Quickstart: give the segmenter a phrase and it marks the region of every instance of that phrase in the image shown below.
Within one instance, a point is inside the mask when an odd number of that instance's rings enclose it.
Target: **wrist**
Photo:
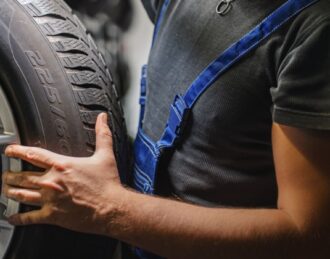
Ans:
[[[118,239],[120,235],[120,231],[126,228],[125,226],[127,222],[125,220],[126,215],[127,217],[128,210],[131,199],[132,192],[126,188],[121,185],[116,184],[109,187],[106,195],[106,199],[105,206],[99,211],[99,215],[104,219],[104,223],[102,227],[105,235]]]

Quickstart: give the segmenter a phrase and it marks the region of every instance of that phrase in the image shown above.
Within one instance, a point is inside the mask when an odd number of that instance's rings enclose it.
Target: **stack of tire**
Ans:
[[[115,154],[123,182],[130,170],[128,142],[118,90],[107,68],[108,67],[92,38],[78,17],[72,13],[72,9],[62,0],[0,0],[0,85],[3,89],[8,99],[16,120],[22,145],[37,146],[70,156],[88,156],[92,154],[95,146],[95,135],[94,128],[97,115],[102,112],[107,112],[109,116],[109,124],[113,133]],[[99,259],[112,258],[117,242],[106,237],[77,233],[50,226],[30,226],[16,229],[10,247],[6,249],[6,256],[0,259]],[[129,22],[119,19],[118,27],[126,28]],[[28,164],[23,164],[23,170],[37,170]],[[22,212],[34,209],[28,206],[21,205]],[[79,0],[79,5],[85,1]]]

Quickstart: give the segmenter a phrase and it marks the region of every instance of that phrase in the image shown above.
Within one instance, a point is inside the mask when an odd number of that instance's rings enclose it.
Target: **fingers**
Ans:
[[[55,159],[59,159],[63,157],[62,156],[46,150],[44,149],[33,147],[28,147],[17,145],[12,145],[7,147],[5,152],[6,156],[18,158],[26,161],[38,167],[42,168],[47,169],[51,168],[54,164],[55,163]]]
[[[24,225],[40,224],[44,224],[47,223],[45,214],[44,209],[40,209],[42,210],[38,210],[25,213],[19,214],[14,215],[8,218],[8,222],[13,225],[19,226]]]
[[[113,145],[112,134],[110,129],[108,125],[107,119],[108,117],[106,113],[101,113],[98,117],[96,123],[95,132],[96,130],[96,153],[100,151],[105,152],[113,152]]]
[[[24,204],[35,206],[40,206],[40,208],[43,204],[42,194],[39,191],[33,190],[22,189],[13,187],[6,186],[3,191],[8,198]]]
[[[3,175],[3,183],[14,187],[19,187],[24,188],[37,190],[41,188],[40,184],[40,180],[41,178],[44,174],[43,173],[31,172],[18,172],[20,173],[5,172]]]

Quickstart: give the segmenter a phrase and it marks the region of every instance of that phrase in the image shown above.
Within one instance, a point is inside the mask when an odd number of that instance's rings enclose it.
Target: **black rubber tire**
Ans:
[[[130,169],[129,152],[123,114],[117,93],[109,72],[102,57],[97,50],[94,43],[79,20],[62,0],[0,0],[0,82],[8,98],[17,121],[22,143],[26,145],[43,147],[62,154],[74,156],[88,156],[92,154],[95,146],[95,138],[94,129],[96,117],[100,112],[108,112],[110,118],[109,122],[114,138],[114,147],[118,166],[124,182]],[[50,226],[30,226],[17,229],[10,249],[7,254],[6,259],[90,258],[111,258],[116,242],[108,238],[77,233]],[[22,211],[31,210],[26,206],[21,206]],[[29,170],[32,166],[25,164],[24,169]]]

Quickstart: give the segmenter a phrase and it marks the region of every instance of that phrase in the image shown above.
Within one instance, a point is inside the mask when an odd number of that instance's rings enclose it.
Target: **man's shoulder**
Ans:
[[[314,14],[318,15],[327,16],[325,15],[329,16],[330,12],[330,1],[328,0],[319,0],[308,9],[314,13]]]
[[[330,22],[330,1],[328,0],[320,0],[308,8],[297,17],[297,24],[301,26],[301,29],[305,30],[312,29],[312,28],[321,24],[329,24]]]
[[[307,8],[296,17],[289,26],[288,30],[283,30],[286,39],[284,42],[292,47],[291,49],[296,47],[302,44],[306,41],[308,41],[312,38],[319,37],[321,33],[323,34],[329,32],[330,24],[330,0],[320,0]]]

